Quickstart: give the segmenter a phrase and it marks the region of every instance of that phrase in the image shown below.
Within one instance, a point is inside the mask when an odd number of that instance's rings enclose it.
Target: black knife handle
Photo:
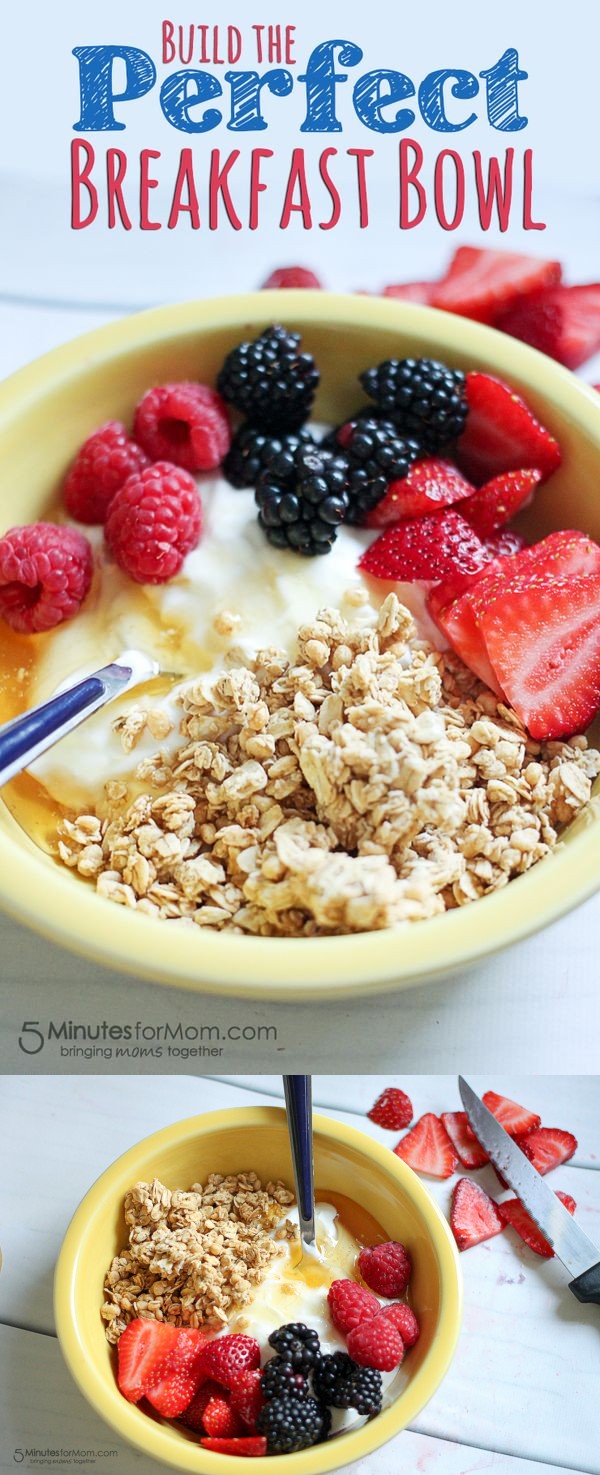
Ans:
[[[580,1302],[594,1302],[600,1305],[600,1261],[568,1284],[569,1288]]]

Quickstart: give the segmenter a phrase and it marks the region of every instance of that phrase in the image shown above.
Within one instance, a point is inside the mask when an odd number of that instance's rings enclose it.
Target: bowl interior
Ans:
[[[418,354],[442,358],[458,368],[480,367],[511,381],[562,443],[563,466],[540,491],[523,524],[534,538],[565,524],[585,530],[600,541],[600,397],[550,360],[501,334],[449,314],[382,300],[297,292],[267,293],[160,309],[118,322],[52,353],[0,387],[0,440],[4,472],[0,493],[0,529],[50,513],[67,466],[82,439],[104,419],[118,417],[130,422],[135,404],[149,384],[188,377],[213,381],[227,350],[277,318],[302,332],[304,346],[315,354],[323,375],[316,411],[319,418],[339,421],[364,398],[355,378],[361,369],[388,357]],[[321,991],[323,997],[352,986],[358,990],[439,975],[531,931],[561,913],[593,890],[589,831],[600,819],[599,797],[565,835],[569,851],[512,882],[510,888],[453,913],[412,927],[399,950],[392,934],[296,941],[217,936],[198,938],[108,904],[43,852],[0,804],[0,894],[21,919],[101,961],[192,989],[214,984],[225,991],[277,996]]]
[[[215,1171],[224,1174],[252,1169],[264,1180],[279,1178],[293,1182],[285,1116],[281,1108],[253,1108],[246,1112],[228,1111],[186,1121],[144,1140],[109,1168],[88,1193],[71,1224],[61,1252],[56,1280],[56,1315],[59,1338],[71,1372],[93,1406],[121,1435],[143,1450],[183,1470],[198,1469],[198,1444],[183,1431],[148,1415],[122,1398],[116,1385],[113,1360],[99,1314],[104,1276],[114,1254],[127,1243],[122,1207],[125,1194],[135,1181],[157,1177],[169,1187],[188,1187]],[[284,1459],[286,1468],[316,1472],[335,1468],[373,1448],[407,1425],[435,1390],[452,1356],[460,1324],[460,1276],[457,1253],[447,1224],[417,1177],[387,1149],[379,1147],[358,1131],[315,1118],[315,1175],[317,1195],[323,1201],[329,1193],[341,1193],[365,1205],[390,1237],[400,1239],[409,1246],[414,1266],[410,1297],[421,1324],[421,1336],[407,1363],[408,1383],[393,1405],[364,1429],[317,1449]],[[206,1457],[206,1470],[227,1470],[219,1456]]]

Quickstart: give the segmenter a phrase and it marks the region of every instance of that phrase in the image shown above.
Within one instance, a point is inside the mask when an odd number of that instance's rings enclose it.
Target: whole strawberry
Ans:
[[[399,1242],[391,1241],[371,1247],[364,1247],[360,1252],[358,1258],[358,1266],[360,1273],[370,1289],[379,1295],[391,1298],[403,1295],[408,1285],[412,1270],[411,1259],[405,1247]]]
[[[413,1106],[407,1094],[399,1088],[391,1086],[384,1089],[368,1113],[368,1118],[376,1124],[388,1130],[397,1131],[409,1126],[413,1117]]]

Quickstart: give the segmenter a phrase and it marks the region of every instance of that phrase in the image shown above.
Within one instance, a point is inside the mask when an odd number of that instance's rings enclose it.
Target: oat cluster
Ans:
[[[553,850],[560,832],[589,800],[600,757],[582,735],[565,742],[530,739],[514,712],[478,681],[453,653],[436,651],[418,634],[411,614],[390,593],[370,623],[346,621],[338,610],[323,609],[312,624],[299,629],[296,663],[275,647],[258,651],[251,660],[241,650],[229,652],[227,670],[195,681],[182,690],[181,745],[138,763],[133,784],[108,783],[103,811],[61,822],[58,849],[63,862],[94,881],[100,895],[143,913],[192,925],[256,935],[313,936],[374,930],[434,916],[500,888]],[[120,734],[127,741],[145,725],[134,708]]]
[[[158,1180],[137,1183],[125,1197],[124,1214],[128,1232],[128,1246],[113,1260],[104,1282],[105,1301],[101,1309],[108,1342],[116,1344],[128,1323],[138,1317],[189,1327],[222,1330],[234,1311],[248,1302],[274,1259],[282,1250],[281,1241],[293,1238],[297,1232],[284,1213],[295,1197],[282,1182],[268,1182],[264,1188],[254,1172],[229,1176],[211,1174],[205,1185],[194,1184],[189,1191],[168,1189]]]

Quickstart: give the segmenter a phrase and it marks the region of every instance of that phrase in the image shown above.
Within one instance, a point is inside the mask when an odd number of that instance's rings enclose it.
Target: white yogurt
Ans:
[[[329,555],[307,559],[270,546],[258,524],[253,490],[234,490],[221,475],[206,475],[197,479],[204,510],[204,525],[200,545],[187,556],[180,574],[166,585],[136,585],[105,555],[101,529],[84,529],[94,544],[98,567],[92,590],[79,616],[56,630],[42,652],[31,691],[31,705],[44,700],[69,678],[75,679],[111,661],[125,648],[138,648],[157,660],[163,671],[175,671],[185,677],[218,670],[232,644],[250,652],[274,644],[293,656],[298,626],[311,620],[322,606],[340,607],[356,623],[373,623],[376,608],[391,587],[382,583],[380,597],[372,584],[367,588],[356,562],[374,534],[344,524]],[[130,775],[142,758],[156,752],[159,746],[177,747],[180,716],[174,697],[157,699],[135,691],[95,716],[33,764],[31,770],[58,802],[70,806],[91,805],[101,797],[106,780]],[[166,701],[175,727],[168,742],[159,745],[146,729],[133,753],[125,753],[111,726],[117,713],[133,706],[162,706]],[[395,585],[400,598],[411,607],[428,637],[435,629],[427,619],[422,591],[415,585]],[[227,611],[239,620],[233,634],[220,635],[214,627],[215,617]],[[345,602],[349,590],[368,591],[368,602],[359,607]]]

